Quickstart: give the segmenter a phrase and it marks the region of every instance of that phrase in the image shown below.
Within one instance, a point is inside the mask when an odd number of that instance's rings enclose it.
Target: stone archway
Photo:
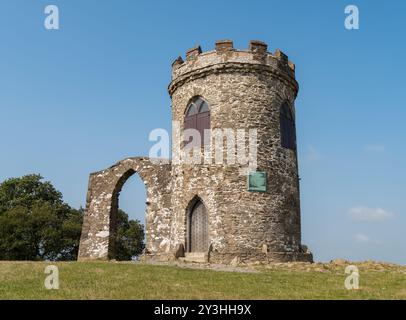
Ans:
[[[117,232],[117,225],[119,205],[119,198],[123,187],[130,178],[134,175],[138,174],[133,168],[129,168],[121,177],[117,182],[112,194],[111,205],[109,216],[110,216],[109,233],[109,242],[108,259],[116,259],[116,242],[115,240]]]
[[[103,171],[95,172],[90,175],[86,207],[83,225],[78,258],[80,260],[106,260],[114,257],[115,250],[114,245],[114,233],[116,228],[115,223],[117,214],[119,193],[129,177],[137,173],[145,184],[147,193],[146,225],[147,251],[154,253],[166,252],[170,247],[170,226],[171,222],[170,197],[171,168],[170,164],[154,162],[147,158],[128,158]]]

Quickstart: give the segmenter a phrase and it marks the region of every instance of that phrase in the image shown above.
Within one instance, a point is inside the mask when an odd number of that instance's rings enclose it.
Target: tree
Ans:
[[[77,260],[83,217],[83,209],[76,210],[64,203],[61,192],[57,191],[51,183],[43,180],[40,175],[33,174],[17,178],[9,179],[0,184],[0,260]],[[116,246],[117,260],[130,260],[141,253],[144,247],[144,233],[143,226],[139,221],[129,220],[128,216],[124,211],[119,210],[117,221]]]
[[[0,260],[72,260],[77,258],[83,214],[83,210],[75,210],[62,201],[62,194],[54,188],[50,182],[43,181],[41,175],[28,175],[20,178],[9,179],[0,184]]]
[[[0,215],[6,210],[20,206],[29,209],[33,208],[33,205],[39,202],[46,202],[55,205],[62,205],[63,203],[61,193],[55,189],[51,183],[47,181],[43,182],[41,176],[36,174],[31,174],[18,178],[11,178],[0,184]]]
[[[118,260],[131,260],[132,258],[141,254],[145,246],[144,243],[144,229],[142,224],[137,220],[130,220],[127,214],[123,210],[119,209],[117,216],[117,229],[115,242],[116,256],[115,258]]]

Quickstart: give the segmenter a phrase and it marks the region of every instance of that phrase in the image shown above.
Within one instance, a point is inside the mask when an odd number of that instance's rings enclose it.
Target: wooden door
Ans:
[[[206,252],[208,249],[208,221],[206,209],[202,202],[198,201],[195,205],[190,215],[190,232],[189,236],[190,242],[190,252]]]

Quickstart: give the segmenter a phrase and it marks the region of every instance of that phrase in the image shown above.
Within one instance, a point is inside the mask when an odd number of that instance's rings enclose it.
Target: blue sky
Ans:
[[[398,0],[381,3],[370,1],[222,1],[157,1],[1,0],[0,5],[0,36],[1,40],[0,67],[0,180],[30,173],[40,173],[63,192],[65,201],[76,207],[84,205],[89,173],[105,168],[128,156],[147,155],[152,144],[148,141],[148,133],[155,128],[170,128],[170,100],[166,90],[170,77],[170,65],[175,58],[199,43],[205,51],[213,49],[215,40],[228,38],[233,39],[236,48],[247,48],[250,39],[266,41],[272,51],[280,47],[296,65],[300,91],[296,104],[301,186],[303,242],[309,245],[318,261],[341,257],[354,260],[375,259],[406,264],[406,157],[404,120],[406,116],[405,61],[406,2]],[[144,188],[135,177],[126,184],[121,197],[121,206],[134,217],[144,220]],[[44,28],[44,7],[49,4],[58,5],[60,12],[60,30],[49,31]],[[358,5],[360,15],[360,29],[349,31],[344,28],[344,7],[350,4]]]

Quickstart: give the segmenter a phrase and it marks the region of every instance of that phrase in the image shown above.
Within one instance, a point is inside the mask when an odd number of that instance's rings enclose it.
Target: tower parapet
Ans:
[[[168,88],[170,95],[181,85],[187,81],[206,76],[211,73],[220,73],[237,71],[238,72],[270,73],[279,78],[291,86],[297,94],[298,88],[298,84],[295,79],[295,66],[293,62],[289,61],[288,56],[278,49],[273,53],[268,52],[268,45],[261,41],[254,40],[250,41],[248,50],[238,50],[234,48],[232,40],[220,40],[215,43],[215,50],[203,52],[200,46],[189,49],[186,53],[186,58],[185,62],[180,56],[172,63],[172,81]]]

